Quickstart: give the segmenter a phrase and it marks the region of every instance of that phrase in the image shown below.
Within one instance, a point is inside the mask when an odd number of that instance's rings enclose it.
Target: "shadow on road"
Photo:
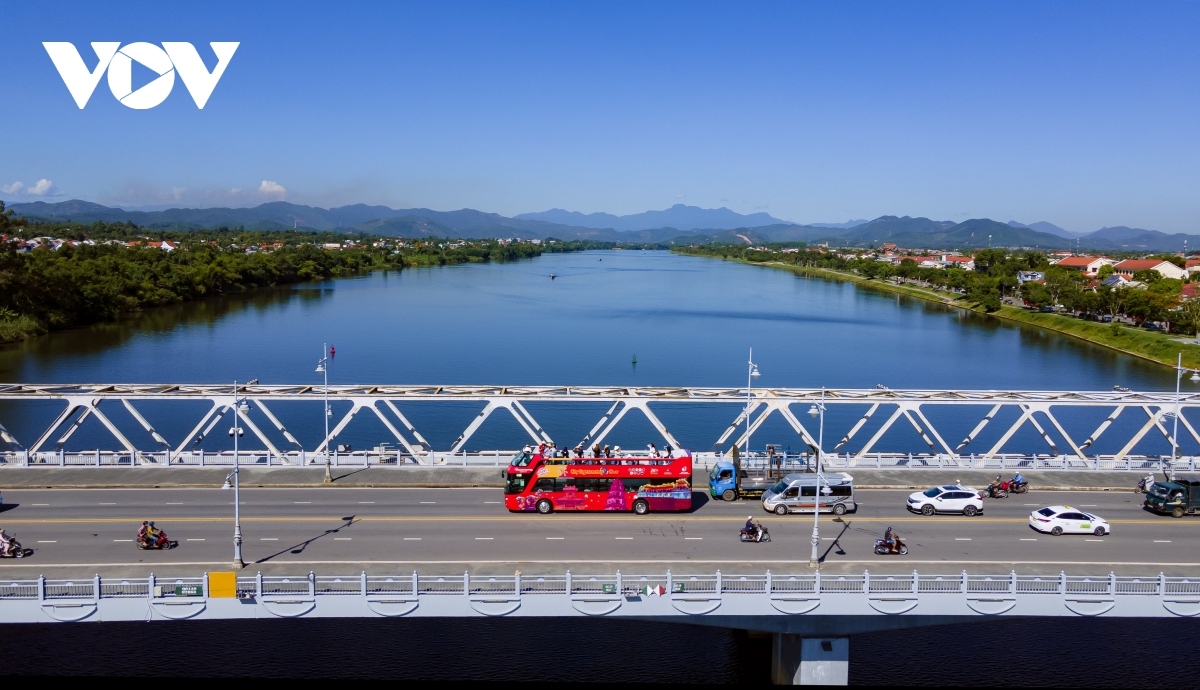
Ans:
[[[357,521],[356,516],[352,515],[341,518],[346,522],[338,528],[325,530],[321,533],[301,542],[255,561],[256,565],[268,562],[277,557],[287,553],[298,555],[304,552],[307,546],[325,536],[339,533],[341,530],[349,527]]]
[[[707,492],[697,491],[692,491],[692,503],[691,508],[686,512],[690,513],[694,513],[709,502],[711,500],[709,495]]]
[[[850,528],[851,523],[845,521],[841,518],[835,517],[833,521],[842,525],[841,530],[833,540],[825,551],[820,557],[818,562],[824,563],[830,552],[836,549],[836,555],[847,555],[840,544],[840,539]]]

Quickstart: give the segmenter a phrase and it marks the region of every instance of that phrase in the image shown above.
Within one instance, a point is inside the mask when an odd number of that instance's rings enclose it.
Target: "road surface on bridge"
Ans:
[[[251,489],[242,490],[244,554],[248,572],[285,573],[429,572],[497,574],[562,572],[660,572],[669,567],[675,572],[808,572],[812,515],[774,516],[763,511],[758,501],[727,503],[697,493],[694,511],[684,514],[510,514],[497,489]],[[1200,518],[1173,519],[1141,510],[1142,497],[1131,492],[1034,492],[986,502],[983,516],[919,516],[904,509],[907,491],[860,491],[860,510],[839,522],[823,514],[820,531],[824,573],[871,572],[974,573],[1056,573],[1063,569],[1074,574],[1200,574]],[[0,561],[0,571],[13,577],[103,575],[183,574],[227,568],[232,555],[232,492],[216,489],[6,490],[0,524],[37,553],[28,559]],[[1108,536],[1038,534],[1026,525],[1029,512],[1043,505],[1065,504],[1106,517],[1114,531]],[[142,519],[155,520],[180,546],[168,552],[139,551],[132,541]],[[871,546],[889,524],[896,528],[912,550],[907,557],[874,555]],[[736,534],[748,514],[762,520],[771,530],[772,543],[741,544]]]

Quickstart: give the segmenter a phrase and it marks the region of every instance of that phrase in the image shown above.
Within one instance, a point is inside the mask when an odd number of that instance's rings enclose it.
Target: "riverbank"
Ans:
[[[1021,308],[1004,305],[997,311],[988,312],[963,302],[959,294],[863,277],[855,274],[824,268],[792,265],[779,262],[756,262],[738,258],[726,258],[744,264],[783,269],[801,275],[854,283],[860,286],[885,292],[905,295],[988,316],[1033,326],[1079,339],[1149,361],[1174,367],[1178,353],[1182,352],[1184,367],[1200,368],[1200,345],[1185,343],[1165,334],[1150,332],[1123,326],[1086,321],[1058,314],[1036,312]]]

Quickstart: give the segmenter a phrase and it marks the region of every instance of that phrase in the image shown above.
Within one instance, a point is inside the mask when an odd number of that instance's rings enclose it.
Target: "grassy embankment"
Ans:
[[[1186,343],[1165,334],[1127,327],[1082,320],[1058,314],[1036,312],[1006,305],[988,315],[1010,321],[1022,323],[1057,332],[1157,363],[1174,366],[1178,353],[1182,352],[1184,367],[1200,368],[1200,345]],[[982,314],[983,310],[964,303],[958,294],[939,290],[870,279],[855,274],[820,268],[790,265],[776,262],[742,262],[750,264],[785,269],[801,275],[810,275],[826,279],[853,282],[863,287],[887,292],[903,294]]]

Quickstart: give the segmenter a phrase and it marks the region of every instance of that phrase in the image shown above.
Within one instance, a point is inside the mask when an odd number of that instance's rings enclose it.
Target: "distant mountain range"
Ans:
[[[77,200],[58,202],[15,203],[8,207],[32,220],[79,222],[132,222],[145,228],[184,230],[239,226],[251,230],[300,229],[357,232],[406,237],[478,238],[503,237],[578,239],[610,242],[675,244],[724,242],[745,243],[782,242],[828,243],[832,246],[876,246],[890,242],[905,248],[966,249],[992,246],[1109,251],[1159,252],[1183,250],[1185,239],[1191,248],[1200,249],[1200,235],[1172,234],[1123,226],[1107,227],[1088,234],[1076,234],[1045,221],[1028,224],[980,219],[959,222],[884,215],[876,219],[802,225],[781,220],[765,213],[739,214],[727,208],[707,209],[679,204],[664,210],[621,216],[602,213],[585,214],[558,209],[510,217],[468,209],[441,211],[420,208],[404,209],[358,204],[327,209],[284,202],[270,202],[251,208],[175,208],[153,211],[128,210]]]

